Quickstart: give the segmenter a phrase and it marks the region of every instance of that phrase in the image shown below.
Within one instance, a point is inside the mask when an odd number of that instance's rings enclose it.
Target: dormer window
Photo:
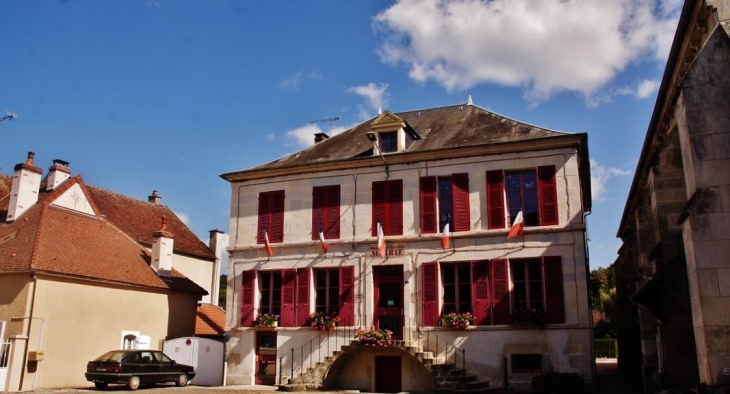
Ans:
[[[394,132],[383,132],[379,133],[379,146],[382,153],[398,152],[398,143],[397,132],[393,131]]]

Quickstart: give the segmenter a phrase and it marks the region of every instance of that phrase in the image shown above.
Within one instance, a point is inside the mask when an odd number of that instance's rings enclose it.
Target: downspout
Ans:
[[[24,381],[28,360],[29,344],[31,335],[32,327],[33,315],[35,303],[37,284],[37,279],[34,273],[31,273],[31,277],[33,289],[31,298],[30,313],[30,317],[21,317],[11,318],[11,320],[23,320],[28,319],[27,337],[24,352],[19,391],[23,391]],[[32,390],[35,390],[36,379],[38,372],[38,368],[36,368]],[[39,348],[42,340],[42,335],[39,341]]]

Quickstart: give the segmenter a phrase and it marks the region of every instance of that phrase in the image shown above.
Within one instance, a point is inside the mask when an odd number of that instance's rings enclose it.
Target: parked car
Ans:
[[[129,390],[135,390],[142,384],[153,384],[166,382],[173,382],[179,387],[187,385],[195,376],[195,369],[191,366],[178,363],[160,351],[146,350],[116,350],[108,352],[87,364],[86,379],[94,383],[97,389],[102,390],[110,384],[125,384]]]

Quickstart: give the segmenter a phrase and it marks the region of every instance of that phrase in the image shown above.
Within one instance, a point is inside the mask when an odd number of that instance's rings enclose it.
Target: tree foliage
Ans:
[[[615,277],[613,267],[594,269],[590,274],[589,286],[591,306],[593,310],[598,312],[601,317],[594,325],[594,338],[616,338],[616,332],[615,314],[616,292]]]

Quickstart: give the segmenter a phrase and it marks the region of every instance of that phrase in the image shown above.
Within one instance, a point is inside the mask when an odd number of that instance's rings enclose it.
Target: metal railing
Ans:
[[[449,359],[453,360],[452,364],[457,368],[459,355],[461,359],[462,371],[462,384],[466,383],[466,349],[460,349],[454,344],[436,334],[431,332],[431,330],[426,330],[426,340],[423,346],[423,351],[432,353],[434,358],[431,362],[435,365],[443,365],[450,364]],[[441,351],[443,351],[444,357],[441,363],[438,362]]]

